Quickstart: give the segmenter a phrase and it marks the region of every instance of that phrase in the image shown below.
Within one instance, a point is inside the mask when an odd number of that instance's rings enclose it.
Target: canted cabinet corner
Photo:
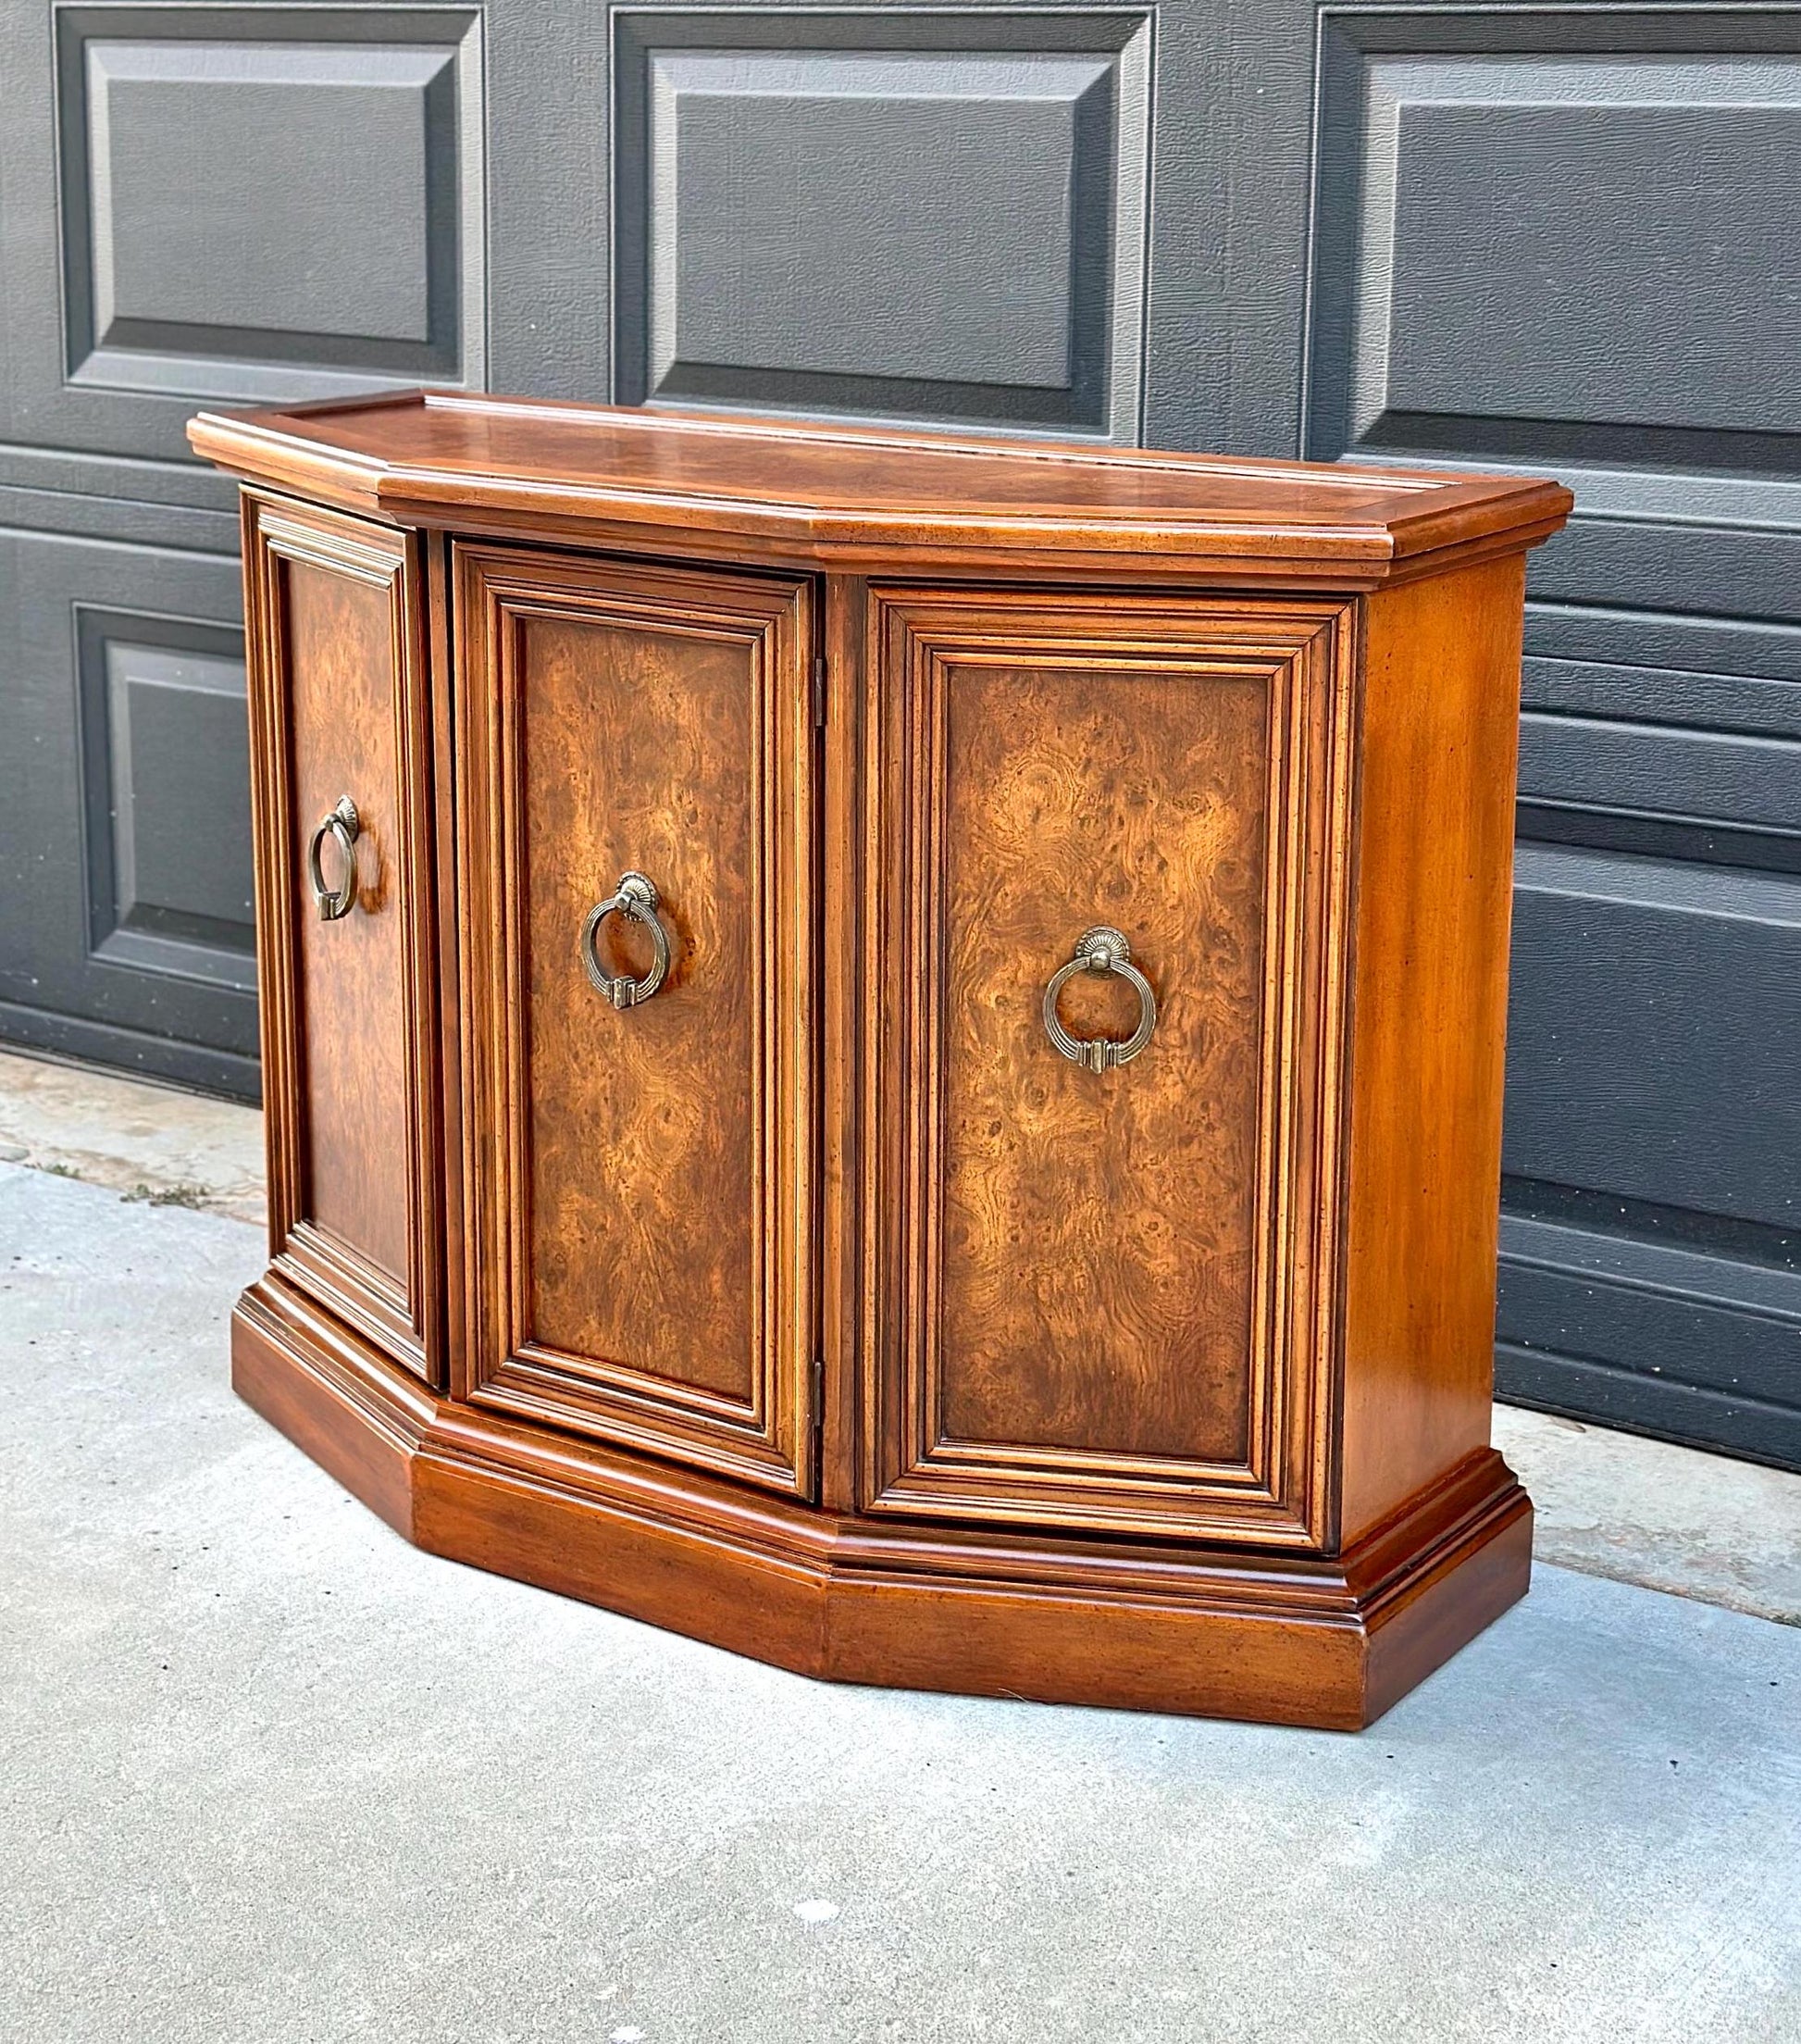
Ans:
[[[325,509],[245,492],[243,516],[263,1063],[271,1259],[276,1269],[405,1368],[430,1378],[441,1371],[442,1222],[424,608],[418,542],[410,535]]]
[[[820,1676],[1352,1727],[1368,1723],[1525,1589],[1531,1505],[1487,1440],[1522,555],[1567,515],[1568,492],[1534,480],[1216,462],[428,394],[197,422],[196,443],[245,484],[272,1264],[234,1318],[234,1377],[246,1396],[418,1544]]]

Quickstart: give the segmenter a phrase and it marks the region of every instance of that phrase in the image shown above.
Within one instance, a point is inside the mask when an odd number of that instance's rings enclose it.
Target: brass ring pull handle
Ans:
[[[668,935],[656,913],[660,899],[655,885],[642,873],[628,871],[621,876],[614,895],[593,906],[583,926],[580,941],[581,958],[590,981],[617,1010],[625,1010],[649,1000],[663,984],[672,958]],[[595,942],[602,920],[615,912],[648,928],[654,957],[650,972],[641,978],[609,975],[599,957]]]
[[[357,891],[355,844],[362,829],[358,812],[350,795],[344,795],[317,827],[309,841],[307,859],[311,892],[321,921],[333,921],[347,916],[355,904]],[[328,836],[336,841],[343,861],[344,879],[335,890],[326,883],[322,861],[323,848]]]
[[[1087,930],[1076,943],[1074,956],[1053,975],[1045,991],[1042,1017],[1052,1044],[1064,1057],[1096,1073],[1128,1063],[1142,1052],[1149,1041],[1158,1019],[1155,995],[1144,975],[1132,965],[1128,941],[1121,931],[1103,925]],[[1127,1039],[1076,1039],[1064,1028],[1057,1013],[1058,999],[1064,985],[1080,971],[1121,975],[1132,985],[1138,996],[1140,1013],[1137,1026]]]

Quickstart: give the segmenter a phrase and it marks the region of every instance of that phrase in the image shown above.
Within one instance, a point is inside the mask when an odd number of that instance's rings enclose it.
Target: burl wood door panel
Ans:
[[[802,1495],[812,1491],[814,1141],[814,735],[810,706],[812,585],[784,579],[464,547],[456,569],[466,794],[461,848],[467,941],[467,1088],[473,1135],[469,1394],[478,1401]],[[588,917],[630,871],[651,879],[668,948],[667,974],[650,997],[618,1007],[594,984],[581,952]],[[612,914],[593,939],[604,976],[642,983],[655,962],[649,924]]]
[[[265,1099],[268,1135],[271,1250],[278,1268],[411,1367],[433,1377],[441,1365],[441,1270],[427,732],[419,567],[414,540],[390,529],[320,509],[246,497],[245,527]],[[309,854],[325,820],[346,796],[355,809],[355,837],[320,842],[318,874],[349,908],[327,920],[317,903]]]
[[[865,912],[874,957],[864,1053],[871,1075],[863,1220],[872,1255],[864,1385],[864,1501],[876,1511],[1316,1545],[1328,1536],[1324,1448],[1329,1403],[1351,693],[1349,614],[1335,605],[872,591]],[[1048,981],[1096,925],[1123,932],[1156,1002],[1151,1038],[1131,1062],[1095,1071],[1058,1052],[1041,1013]],[[1072,1039],[1129,1040],[1143,1011],[1124,975],[1077,970],[1055,1009]]]

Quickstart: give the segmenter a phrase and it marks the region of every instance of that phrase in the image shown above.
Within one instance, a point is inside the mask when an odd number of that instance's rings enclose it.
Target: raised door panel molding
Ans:
[[[1555,472],[1576,492],[1577,517],[1532,565],[1526,635],[1508,1073],[1498,1389],[1505,1395],[1792,1457],[1796,1433],[1787,1354],[1750,1274],[1794,1265],[1798,1220],[1790,1159],[1801,1137],[1788,1077],[1797,953],[1801,517],[1801,218],[1793,195],[1801,146],[1801,13],[1792,7],[1602,6],[1507,8],[1326,6],[1322,16],[1303,450],[1314,455],[1505,462]],[[1708,1344],[1732,1359],[1732,1382],[1705,1382]],[[1638,1267],[1654,1254],[1688,1272],[1667,1281]],[[1709,1296],[1705,1329],[1683,1292]]]
[[[1306,1546],[1324,1541],[1329,1503],[1322,1476],[1334,1372],[1335,1254],[1353,637],[1339,610],[1298,604],[1246,612],[1224,604],[876,590],[870,629],[872,765],[864,917],[876,955],[864,1055],[876,1087],[863,1219],[876,1259],[864,1351],[864,1504],[874,1511]],[[1124,930],[1158,1005],[1152,1037],[1131,1065],[1096,1073],[1058,1053],[1040,1011],[1048,982],[1089,924]],[[1083,974],[1065,988],[1058,1018],[1074,1037],[1125,1037],[1136,1011],[1119,976]]]
[[[1584,10],[1327,12],[1323,20],[1308,437],[1310,453],[1445,450],[1546,467],[1793,470],[1801,413],[1801,305],[1787,286],[1801,263],[1801,217],[1787,200],[1801,143],[1801,17],[1714,9],[1710,47],[1687,10]]]
[[[1801,307],[1785,283],[1801,265],[1801,218],[1788,197],[1801,137],[1801,10],[1728,6],[1598,6],[1501,8],[1325,6],[1321,16],[1301,444],[1304,455],[1554,471],[1575,491],[1578,515],[1532,565],[1530,590],[1541,601],[1780,617],[1801,550]]]
[[[242,633],[198,620],[76,605],[82,787],[92,956],[137,970],[205,980],[247,993],[256,985],[245,675]]]
[[[804,1496],[813,1489],[814,1221],[813,727],[808,706],[813,592],[803,581],[459,547],[455,575],[462,707],[461,894],[466,923],[467,1125],[493,1135],[471,1176],[468,1394],[479,1402]],[[636,918],[614,902],[627,874],[646,876],[656,893]]]
[[[0,920],[0,1035],[19,1042],[255,1098],[257,1087],[255,961],[245,898],[248,850],[241,575],[235,559],[111,539],[12,530],[0,536],[0,879],[16,913]]]
[[[266,1111],[270,1126],[269,1228],[275,1266],[410,1369],[429,1377],[441,1371],[443,1292],[441,1145],[435,1109],[439,1064],[422,584],[417,541],[386,527],[250,495],[244,516]],[[347,841],[326,824],[347,797],[355,809]],[[317,900],[320,880],[347,896],[329,917]]]
[[[480,385],[485,367],[483,152],[479,16],[472,9],[76,7],[57,12],[65,378],[77,388],[259,402],[421,381]]]
[[[616,396],[1032,427],[1133,441],[1138,436],[1148,166],[1149,27],[1136,13],[974,16],[643,12],[620,15],[616,41]]]

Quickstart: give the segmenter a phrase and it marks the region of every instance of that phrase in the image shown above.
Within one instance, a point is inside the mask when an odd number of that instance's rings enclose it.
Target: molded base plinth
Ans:
[[[854,1682],[1354,1729],[1368,1725],[1526,1592],[1531,1561],[1532,1504],[1497,1453],[1480,1452],[1338,1559],[874,1523],[736,1490],[727,1484],[527,1427],[440,1398],[272,1277],[245,1292],[233,1319],[233,1385],[242,1396],[401,1533],[424,1550],[570,1595],[809,1676]]]

